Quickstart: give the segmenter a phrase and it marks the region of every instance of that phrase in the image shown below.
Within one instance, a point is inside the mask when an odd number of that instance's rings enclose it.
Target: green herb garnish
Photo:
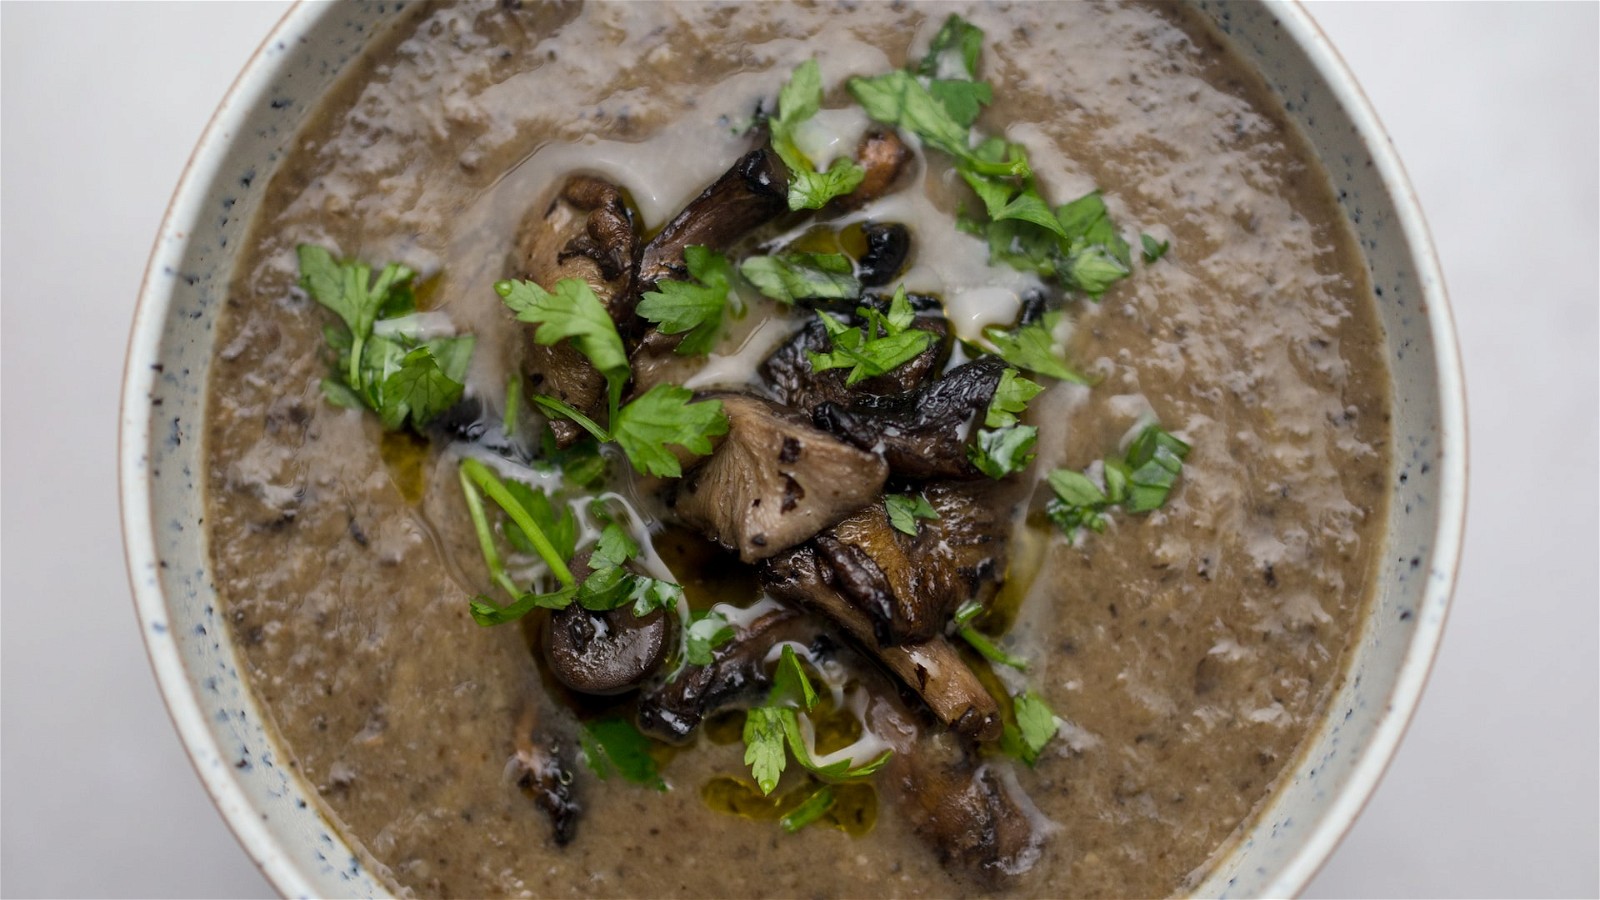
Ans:
[[[820,819],[835,803],[835,791],[831,785],[823,784],[818,786],[810,795],[791,811],[780,818],[779,824],[788,833],[793,834]]]
[[[983,335],[994,347],[997,354],[1010,365],[1036,374],[1080,384],[1090,384],[1089,379],[1070,368],[1064,361],[1064,355],[1056,342],[1054,333],[1063,315],[1059,310],[1051,310],[1039,320],[1010,331],[992,325],[984,329]]]
[[[1001,380],[986,412],[984,426],[990,428],[1002,428],[1016,425],[1019,421],[1018,416],[1025,411],[1027,403],[1044,390],[1041,386],[1021,376],[1016,369],[1009,368],[1003,371]]]
[[[1016,725],[1006,724],[1002,739],[1002,748],[1016,756],[1030,766],[1036,763],[1041,751],[1058,732],[1060,726],[1053,712],[1040,695],[1031,689],[1012,699]]]
[[[416,310],[412,285],[416,273],[395,262],[384,267],[374,282],[369,265],[338,261],[324,248],[303,243],[296,248],[302,286],[316,302],[336,313],[347,327],[343,332],[332,326],[324,330],[325,339],[337,355],[336,377],[323,379],[320,390],[329,402],[342,407],[365,407],[377,412],[386,430],[394,431],[409,423],[416,430],[458,401],[464,390],[464,379],[474,344],[472,335],[423,339],[419,328],[407,317]],[[382,333],[376,331],[380,321],[386,326]]]
[[[1152,263],[1158,260],[1166,254],[1170,248],[1170,241],[1157,241],[1152,235],[1141,233],[1140,237],[1142,248],[1142,256],[1145,263]]]
[[[691,665],[709,665],[713,660],[713,652],[719,647],[735,637],[735,630],[723,614],[713,610],[694,616],[685,632],[684,647],[686,662]]]
[[[855,299],[861,296],[861,285],[854,275],[854,266],[847,256],[837,253],[812,253],[794,252],[746,258],[740,265],[740,271],[764,296],[789,304],[808,299]]]
[[[1083,527],[1100,533],[1106,526],[1105,512],[1113,505],[1121,505],[1126,512],[1133,514],[1148,512],[1163,506],[1182,471],[1182,463],[1192,448],[1157,425],[1149,425],[1139,433],[1122,459],[1107,458],[1103,463],[1105,490],[1083,473],[1057,468],[1046,477],[1056,496],[1047,503],[1046,511],[1051,520],[1070,537]]]
[[[953,618],[958,634],[976,651],[990,661],[1021,670],[1026,670],[1028,666],[1027,660],[1007,653],[1002,650],[987,637],[970,624],[983,610],[982,605],[975,600],[968,600],[958,608]]]
[[[915,317],[902,286],[896,290],[886,315],[868,307],[857,307],[857,314],[865,320],[858,329],[825,311],[817,313],[830,337],[832,348],[828,353],[807,353],[813,370],[819,372],[837,368],[850,368],[845,385],[852,386],[866,378],[884,374],[911,360],[927,349],[934,337],[930,332],[910,327]]]
[[[921,492],[914,494],[890,494],[885,496],[884,501],[888,518],[892,527],[906,534],[915,536],[918,532],[917,519],[939,519],[938,514]]]
[[[980,471],[992,478],[999,479],[1025,468],[1034,459],[1033,448],[1037,440],[1037,427],[1024,425],[1016,425],[1004,428],[979,430],[976,441],[968,447],[968,459]]]
[[[685,265],[694,281],[659,281],[655,290],[644,294],[637,307],[638,314],[657,325],[658,330],[665,334],[686,333],[674,352],[680,355],[708,354],[720,336],[730,288],[731,266],[725,256],[702,246],[688,246],[684,252]]]
[[[860,766],[851,767],[851,760],[842,760],[826,765],[819,764],[810,754],[800,727],[799,716],[815,707],[819,700],[792,647],[785,644],[774,677],[773,686],[765,704],[747,711],[743,734],[746,749],[744,760],[764,794],[771,794],[787,765],[787,755],[792,754],[799,765],[829,781],[848,781],[869,777],[884,766],[893,753],[888,751]]]
[[[652,742],[629,721],[619,717],[608,717],[584,723],[580,746],[585,762],[600,780],[607,780],[613,773],[621,775],[625,780],[665,792],[667,787],[651,754]]]
[[[849,158],[835,159],[826,171],[818,171],[795,143],[794,134],[799,125],[814,116],[820,109],[822,94],[820,70],[815,60],[809,60],[797,67],[789,82],[781,89],[778,100],[778,114],[769,120],[771,144],[790,171],[788,202],[791,209],[818,209],[835,197],[847,194],[859,186],[865,175],[864,169]]]
[[[518,320],[535,325],[534,341],[547,347],[567,338],[608,381],[611,411],[615,412],[622,391],[631,374],[625,349],[611,317],[587,283],[577,277],[557,281],[552,292],[531,281],[499,281],[494,287]]]

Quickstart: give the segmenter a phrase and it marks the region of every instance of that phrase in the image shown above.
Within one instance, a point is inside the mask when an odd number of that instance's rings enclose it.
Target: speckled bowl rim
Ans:
[[[159,360],[165,322],[172,308],[173,292],[154,274],[183,257],[188,239],[168,240],[174,224],[196,222],[206,188],[220,173],[229,146],[257,102],[263,98],[282,63],[265,52],[269,46],[327,14],[329,6],[299,1],[281,18],[237,76],[202,134],[170,201],[141,284],[123,373],[118,456],[119,494],[126,561],[141,633],[168,712],[206,791],[247,854],[276,889],[286,896],[316,896],[316,885],[280,847],[241,788],[225,770],[200,765],[199,760],[223,755],[174,644],[149,639],[168,618],[169,606],[158,580],[144,581],[136,573],[154,567],[158,558],[152,516],[151,485],[142,464],[152,438],[154,363]],[[1262,0],[1298,46],[1359,133],[1396,208],[1397,219],[1419,282],[1435,361],[1441,441],[1437,527],[1432,544],[1431,569],[1442,574],[1423,590],[1422,604],[1440,611],[1416,625],[1383,714],[1339,793],[1282,868],[1267,883],[1266,896],[1298,895],[1331,855],[1375,791],[1413,717],[1438,651],[1459,566],[1466,511],[1467,445],[1465,389],[1455,327],[1436,253],[1418,199],[1390,138],[1337,50],[1300,1]]]

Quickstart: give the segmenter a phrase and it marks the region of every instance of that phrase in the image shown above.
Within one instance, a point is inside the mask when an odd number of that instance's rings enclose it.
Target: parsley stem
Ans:
[[[521,399],[521,377],[514,373],[508,380],[506,394],[506,406],[503,419],[503,433],[508,438],[513,438],[517,432]]]
[[[362,358],[364,353],[365,335],[359,334],[353,334],[348,377],[350,385],[358,391],[362,383],[360,375]]]
[[[591,419],[573,407],[563,402],[544,395],[534,396],[535,403],[546,410],[571,420],[593,436],[603,444],[612,441],[612,436]]]
[[[958,634],[981,655],[991,661],[1024,671],[1028,668],[1028,660],[1011,655],[1002,650],[987,637],[971,626],[963,625],[958,630]]]
[[[515,600],[521,598],[521,593],[506,573],[501,560],[493,542],[493,538],[480,493],[473,485],[463,467],[458,472],[464,495],[483,557],[493,580]]]
[[[824,784],[812,793],[798,806],[780,819],[780,825],[787,833],[794,834],[822,817],[834,804],[835,794],[831,786]]]
[[[575,578],[550,541],[528,513],[486,465],[474,459],[463,459],[460,468],[461,473],[486,494],[518,525],[550,569],[563,586],[570,588],[575,586]]]

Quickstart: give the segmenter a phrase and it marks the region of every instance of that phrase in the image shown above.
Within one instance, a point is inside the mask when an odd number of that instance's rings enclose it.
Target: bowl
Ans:
[[[240,672],[211,580],[203,533],[201,424],[215,324],[239,248],[278,158],[323,93],[401,4],[296,5],[281,21],[232,86],[198,144],[165,216],[141,289],[130,341],[122,397],[119,470],[126,557],[140,626],[161,691],[201,780],[246,851],[281,893],[297,896],[383,895],[387,888],[316,809],[313,789],[294,774]],[[1196,895],[1287,895],[1299,892],[1334,848],[1376,786],[1415,709],[1440,640],[1458,562],[1465,508],[1466,436],[1460,362],[1444,287],[1419,206],[1389,140],[1338,54],[1302,7],[1291,3],[1198,3],[1276,92],[1323,162],[1361,245],[1376,293],[1394,387],[1394,473],[1387,536],[1373,602],[1345,677],[1300,759],[1262,809],[1220,854]]]

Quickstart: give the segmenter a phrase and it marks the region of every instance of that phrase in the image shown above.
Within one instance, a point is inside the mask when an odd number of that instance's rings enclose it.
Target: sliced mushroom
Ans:
[[[913,157],[913,153],[893,130],[873,129],[864,134],[857,147],[855,158],[865,171],[864,178],[854,191],[833,201],[831,205],[836,212],[857,209],[879,198],[891,190]]]
[[[983,482],[931,485],[923,491],[938,518],[916,520],[917,533],[911,536],[892,527],[882,503],[872,503],[815,539],[818,555],[833,571],[835,589],[871,619],[876,640],[884,646],[925,641],[941,633],[954,609],[970,598],[986,601],[998,586],[1005,569],[1005,539],[1009,526],[1009,513],[981,501],[992,493]]]
[[[548,290],[562,279],[578,278],[588,284],[624,335],[630,332],[634,319],[633,267],[638,254],[638,240],[631,217],[620,192],[614,185],[592,176],[574,174],[565,181],[553,199],[541,209],[536,206],[519,228],[509,268],[512,278],[534,281]],[[531,340],[535,329],[527,329],[524,367],[534,392],[557,398],[594,418],[605,408],[606,379],[582,354],[565,341],[546,347]],[[563,418],[550,422],[558,447],[567,447],[583,434],[582,428]]]
[[[989,890],[1001,887],[1009,878],[1026,872],[1039,857],[1043,836],[1035,827],[1032,818],[1001,781],[991,764],[979,763],[971,751],[952,735],[924,735],[906,752],[897,753],[890,761],[887,772],[891,788],[899,793],[899,806],[916,833],[934,849],[942,865],[956,873],[965,874]]]
[[[872,500],[888,475],[882,460],[812,427],[800,415],[759,398],[736,394],[719,394],[730,430],[711,455],[676,484],[669,502],[683,521],[753,563],[805,541]]]
[[[999,739],[1002,724],[997,704],[943,635],[921,643],[885,647],[877,641],[871,619],[842,596],[834,571],[820,559],[815,546],[807,544],[769,560],[763,566],[763,582],[771,595],[783,602],[820,613],[843,628],[848,635],[921,698],[938,719],[947,726],[982,741]]]
[[[904,225],[897,223],[868,223],[863,226],[863,235],[866,241],[866,250],[858,261],[858,278],[861,284],[868,287],[879,287],[889,284],[903,271],[911,246],[909,231]]]
[[[897,394],[912,390],[942,369],[948,359],[951,348],[950,325],[942,315],[920,314],[911,326],[928,331],[936,337],[922,353],[885,374],[868,378],[851,387],[845,386],[848,370],[834,369],[818,372],[812,367],[809,354],[826,352],[832,344],[820,320],[814,318],[763,362],[760,373],[769,395],[779,402],[810,414],[826,402],[848,407],[857,394]],[[923,313],[940,309],[937,299],[922,295],[908,295],[913,309]],[[863,302],[883,309],[888,301],[880,297],[872,297]],[[860,324],[853,311],[841,313],[850,324]]]
[[[769,651],[777,644],[793,640],[812,646],[827,639],[819,635],[819,625],[793,609],[779,608],[765,614],[738,632],[732,640],[716,649],[711,664],[688,667],[674,679],[649,688],[641,694],[638,705],[638,726],[644,733],[668,742],[680,743],[688,739],[704,718],[744,700],[754,699],[771,683],[765,662]]]
[[[630,605],[601,612],[588,610],[575,602],[563,609],[553,611],[544,630],[543,648],[550,671],[562,683],[580,694],[611,695],[636,687],[656,671],[665,660],[670,645],[671,621],[659,608],[644,617],[635,616]],[[569,567],[580,582],[589,574],[588,553],[575,557]]]
[[[514,737],[515,755],[512,761],[515,783],[550,818],[552,841],[558,846],[565,846],[574,837],[582,808],[575,796],[572,764],[568,758],[568,743],[557,737],[537,734],[539,714],[531,703],[524,709]]]
[[[721,253],[754,229],[788,210],[787,191],[788,171],[775,152],[765,147],[747,153],[727,172],[692,201],[647,244],[642,252],[638,275],[639,292],[650,291],[661,278],[687,279],[683,251],[690,246],[705,246]]]
[[[996,356],[984,356],[960,366],[908,393],[882,395],[859,393],[842,402],[826,399],[815,408],[812,419],[818,426],[862,448],[872,448],[881,453],[895,476],[915,479],[976,477],[979,473],[967,460],[966,448],[991,401],[1007,364]]]

